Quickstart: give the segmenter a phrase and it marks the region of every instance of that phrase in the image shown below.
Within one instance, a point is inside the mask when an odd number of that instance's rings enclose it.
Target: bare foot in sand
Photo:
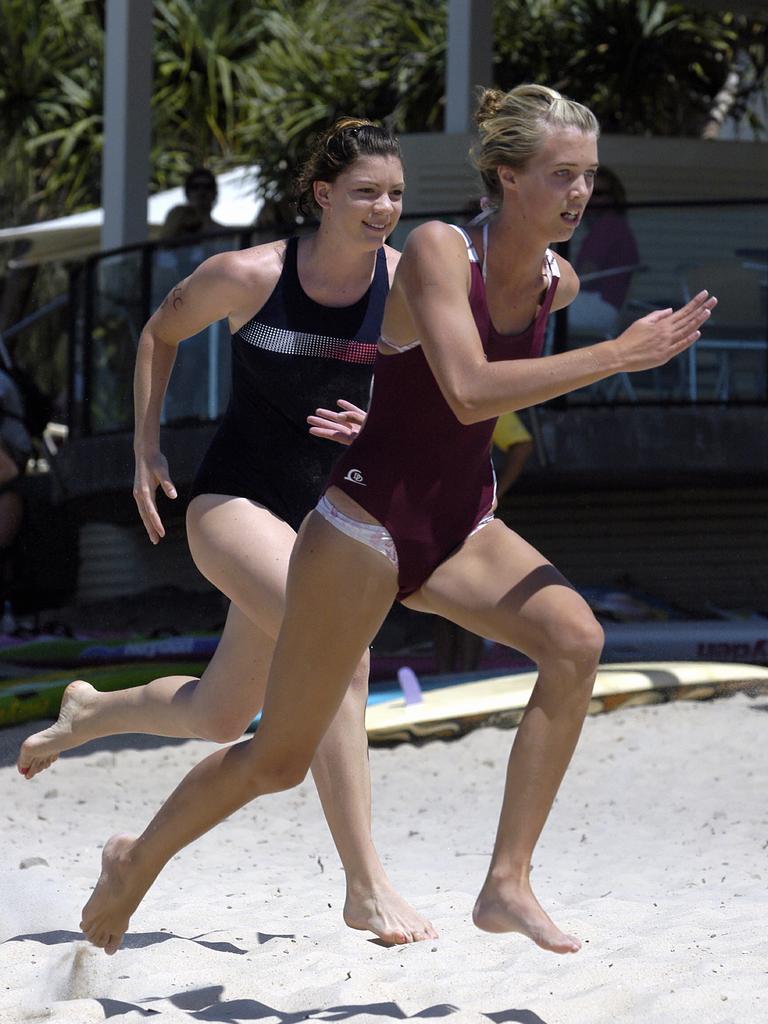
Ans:
[[[350,928],[371,931],[384,942],[398,945],[437,938],[438,934],[430,922],[424,918],[393,889],[388,886],[381,886],[374,891],[367,889],[363,891],[348,888],[343,915],[344,921]]]
[[[540,906],[527,881],[519,885],[508,882],[495,882],[489,877],[486,881],[474,907],[473,920],[476,926],[482,930],[495,933],[506,932],[518,932],[528,937],[545,950],[563,954],[578,952],[581,947],[580,940],[561,931],[552,921]]]
[[[92,714],[98,699],[98,692],[85,680],[75,680],[66,687],[62,699],[58,720],[52,726],[28,737],[22,744],[17,762],[17,766],[19,773],[30,779],[47,768],[57,759],[60,752],[77,746],[98,735],[89,733],[87,723]]]
[[[142,879],[131,857],[136,838],[123,834],[117,834],[108,840],[102,851],[102,871],[93,892],[83,909],[80,926],[87,939],[94,945],[105,950],[109,956],[118,950],[130,922],[130,918],[151,884],[152,879]]]

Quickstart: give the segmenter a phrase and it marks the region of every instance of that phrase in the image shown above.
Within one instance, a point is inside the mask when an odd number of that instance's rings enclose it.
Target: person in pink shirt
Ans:
[[[626,194],[619,177],[608,168],[600,167],[596,173],[593,194],[583,220],[584,234],[574,265],[580,279],[580,292],[568,311],[569,330],[582,335],[611,337],[620,325],[620,314],[626,300],[634,271],[639,267],[639,249],[625,212]]]

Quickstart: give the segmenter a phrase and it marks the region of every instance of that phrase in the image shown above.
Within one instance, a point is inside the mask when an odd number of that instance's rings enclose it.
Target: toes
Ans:
[[[58,758],[58,754],[54,754],[46,757],[34,757],[26,764],[19,762],[17,766],[19,773],[28,780],[30,780],[43,771],[50,767]]]
[[[104,945],[105,954],[112,956],[118,951],[121,943],[122,936],[116,937],[114,935],[110,935],[107,942]]]
[[[83,933],[87,941],[98,948],[103,948],[108,938],[108,934],[105,933],[100,929],[94,926],[90,927],[81,925]]]

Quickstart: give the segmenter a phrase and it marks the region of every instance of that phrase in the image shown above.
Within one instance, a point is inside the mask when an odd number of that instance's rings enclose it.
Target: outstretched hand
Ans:
[[[624,370],[633,372],[661,366],[690,347],[700,336],[700,328],[709,317],[718,300],[706,291],[702,291],[677,311],[672,309],[657,310],[634,322],[614,341],[619,349]]]
[[[143,524],[152,543],[157,544],[166,534],[156,506],[156,492],[158,485],[169,499],[177,498],[177,492],[170,478],[167,460],[159,451],[148,457],[137,455],[133,493]]]
[[[339,412],[319,408],[315,410],[315,414],[307,417],[307,421],[310,426],[310,434],[346,445],[351,444],[364,424],[366,417],[366,412],[346,400],[340,399],[336,401],[341,411]]]

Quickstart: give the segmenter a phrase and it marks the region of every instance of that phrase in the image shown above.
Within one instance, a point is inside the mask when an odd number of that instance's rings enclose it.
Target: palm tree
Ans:
[[[101,32],[89,12],[87,0],[45,0],[31,5],[23,0],[0,0],[0,117],[6,144],[0,178],[0,211],[6,224],[44,218],[90,202],[98,185],[98,171],[101,142]]]
[[[403,9],[383,0],[275,0],[265,20],[266,36],[254,56],[257,69],[251,116],[240,125],[237,136],[246,142],[261,170],[259,188],[265,199],[285,217],[290,215],[286,201],[296,169],[304,155],[307,138],[341,114],[354,114],[384,121],[395,130],[428,130],[441,127],[446,30],[444,1],[416,0]]]
[[[288,194],[292,171],[302,154],[304,138],[340,113],[357,112],[384,120],[398,131],[435,130],[442,126],[447,0],[414,0],[403,6],[385,0],[191,0],[155,0],[152,188],[176,184],[192,166],[203,162],[217,170],[243,163],[258,163],[264,171],[259,187],[269,199],[281,200]],[[505,88],[524,80],[548,81],[592,105],[608,132],[699,135],[712,109],[744,110],[749,93],[765,87],[767,79],[768,27],[742,16],[708,14],[668,0],[495,0],[495,78]],[[5,224],[75,211],[98,202],[100,183],[104,0],[0,0],[0,122],[6,143],[0,174],[0,215]]]
[[[547,80],[591,106],[606,131],[640,134],[699,136],[714,100],[739,52],[745,54],[753,74],[740,80],[754,90],[766,87],[765,45],[768,28],[745,17],[697,11],[687,4],[654,0],[497,0],[496,55],[498,82],[503,88],[525,79]]]
[[[193,166],[207,165],[216,171],[250,161],[250,154],[240,134],[240,127],[252,119],[257,69],[256,52],[269,35],[268,20],[273,4],[237,0],[156,0],[154,18],[153,167],[153,186],[163,188],[177,184]]]

